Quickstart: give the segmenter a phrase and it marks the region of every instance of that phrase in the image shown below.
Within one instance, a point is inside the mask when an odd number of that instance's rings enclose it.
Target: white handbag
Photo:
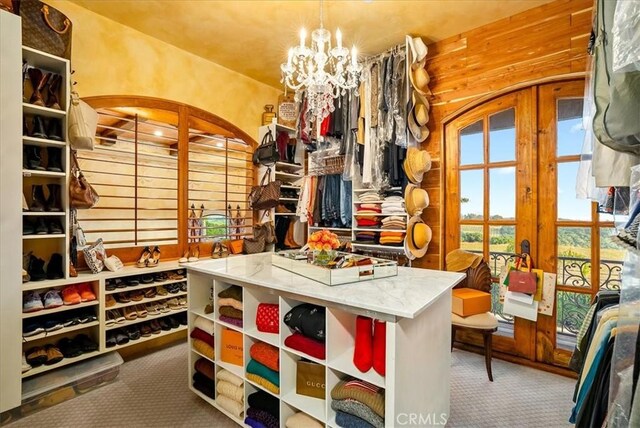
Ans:
[[[85,102],[81,100],[76,92],[72,92],[71,101],[71,105],[69,111],[69,121],[68,134],[70,146],[73,150],[93,150],[94,146],[94,140],[96,132],[98,119],[98,113],[90,106]]]

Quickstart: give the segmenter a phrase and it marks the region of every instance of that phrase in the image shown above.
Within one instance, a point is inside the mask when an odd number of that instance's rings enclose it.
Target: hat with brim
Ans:
[[[427,251],[432,238],[432,231],[430,227],[423,222],[420,216],[413,216],[409,221],[405,238],[405,252],[408,258],[412,259],[423,257]]]
[[[410,216],[420,215],[424,209],[428,207],[430,202],[429,197],[427,191],[411,183],[407,185],[404,193],[405,205],[407,212]]]
[[[408,117],[408,124],[411,133],[417,142],[423,142],[429,137],[429,130],[427,126],[429,119],[429,104],[425,97],[416,91],[412,91],[412,101]]]
[[[409,75],[412,86],[419,92],[422,94],[431,94],[428,86],[430,79],[428,74],[424,67],[426,62],[426,57],[428,49],[420,37],[408,38],[409,50],[410,70]]]
[[[453,250],[446,255],[446,270],[454,272],[461,272],[465,271],[469,268],[475,268],[481,263],[482,259],[482,255],[459,249],[455,249],[457,250]]]
[[[431,158],[429,154],[426,150],[419,150],[414,147],[410,147],[407,151],[407,155],[403,163],[403,168],[410,182],[416,184],[421,182],[425,173],[431,169]]]

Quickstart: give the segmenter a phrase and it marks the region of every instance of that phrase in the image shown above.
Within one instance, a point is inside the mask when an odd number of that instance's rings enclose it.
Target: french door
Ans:
[[[598,203],[576,198],[575,193],[583,139],[582,117],[584,81],[566,81],[526,88],[494,99],[470,110],[448,123],[445,128],[446,180],[445,253],[457,248],[481,253],[489,264],[496,280],[504,266],[521,250],[520,245],[523,240],[529,241],[534,265],[544,271],[558,273],[553,316],[539,315],[536,323],[503,313],[497,285],[494,284],[492,309],[500,322],[499,331],[494,337],[494,350],[542,363],[566,366],[579,328],[593,295],[601,288],[619,287],[619,275],[624,253],[611,239],[613,228],[612,215],[600,212]],[[459,338],[471,344],[480,344],[480,338],[470,335]]]

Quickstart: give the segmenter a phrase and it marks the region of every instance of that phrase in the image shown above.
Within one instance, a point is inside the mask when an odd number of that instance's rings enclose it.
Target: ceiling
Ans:
[[[288,48],[299,41],[298,34],[301,27],[305,27],[308,33],[319,25],[319,2],[302,0],[276,1],[264,0],[260,1],[160,0],[114,0],[106,1],[84,0],[70,0],[92,11],[274,87],[281,87],[279,65],[285,61]],[[404,41],[404,34],[420,35],[428,44],[552,1],[548,0],[412,0],[326,0],[324,4],[324,26],[334,32],[337,27],[342,30],[344,43],[348,47],[355,44],[362,55],[376,54]]]

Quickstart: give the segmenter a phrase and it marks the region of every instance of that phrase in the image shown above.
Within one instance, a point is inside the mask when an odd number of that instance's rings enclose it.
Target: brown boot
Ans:
[[[49,79],[48,86],[48,98],[46,103],[46,107],[57,109],[61,109],[59,102],[59,96],[58,96],[62,79],[61,75],[55,74]]]
[[[32,185],[32,202],[29,208],[30,211],[40,212],[44,212],[45,203],[45,199],[43,185]]]
[[[44,101],[43,92],[51,76],[51,73],[43,73],[40,69],[34,68],[28,68],[28,74],[33,88],[33,92],[29,102],[34,105],[43,106],[45,105]]]

